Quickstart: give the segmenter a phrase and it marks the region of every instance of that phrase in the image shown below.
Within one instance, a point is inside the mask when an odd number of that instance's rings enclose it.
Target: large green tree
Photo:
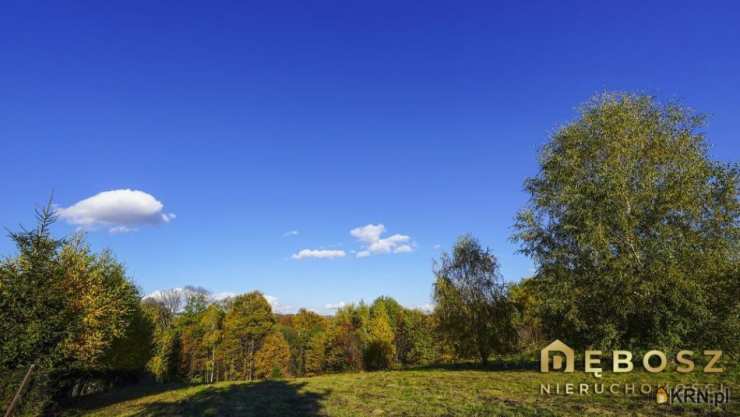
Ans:
[[[562,338],[576,345],[609,348],[682,347],[718,344],[737,350],[737,334],[728,329],[737,325],[739,292],[738,165],[721,164],[709,159],[703,131],[704,118],[679,105],[659,102],[652,97],[628,94],[606,94],[595,97],[583,107],[579,118],[558,130],[540,153],[540,174],[526,181],[526,189],[530,195],[529,206],[517,215],[515,239],[521,243],[522,251],[533,258],[537,265],[536,280],[540,289],[543,324],[550,337]]]
[[[0,260],[0,374],[14,374],[14,368],[26,369],[32,363],[38,365],[33,386],[27,398],[34,398],[30,409],[21,407],[21,414],[49,413],[48,407],[61,398],[84,394],[105,385],[101,380],[113,383],[123,374],[133,375],[143,370],[150,354],[151,328],[139,306],[139,292],[126,275],[123,265],[114,258],[110,252],[93,253],[85,242],[83,234],[64,240],[52,238],[50,229],[55,219],[53,207],[49,205],[37,213],[38,223],[34,229],[12,232],[10,236],[18,250],[17,256]],[[1,384],[17,384],[18,381],[3,377]],[[127,349],[122,348],[130,343],[136,343]]]
[[[53,212],[50,207],[45,210],[37,212],[37,228],[10,233],[11,240],[15,243],[18,253],[15,257],[3,259],[0,268],[0,368],[24,367],[36,362],[45,367],[51,367],[63,360],[62,343],[69,335],[68,324],[74,320],[67,306],[66,292],[64,288],[64,272],[59,265],[59,253],[66,243],[62,240],[51,237],[50,228],[54,221]]]
[[[438,317],[439,331],[455,348],[459,356],[464,357],[477,356],[482,365],[486,365],[491,354],[495,352],[501,353],[510,349],[515,339],[515,333],[512,323],[512,308],[506,297],[506,288],[501,277],[498,261],[488,249],[484,249],[476,239],[468,234],[459,238],[453,249],[452,254],[443,254],[436,266],[435,273],[437,277],[434,287],[435,313]]]

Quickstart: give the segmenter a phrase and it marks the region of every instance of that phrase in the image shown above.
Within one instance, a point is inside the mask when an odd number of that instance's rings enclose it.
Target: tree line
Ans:
[[[433,266],[434,312],[406,308],[388,296],[343,307],[330,317],[303,309],[294,314],[276,314],[262,294],[256,291],[215,302],[199,290],[144,299],[110,252],[93,253],[81,235],[56,240],[48,230],[55,219],[51,205],[39,213],[36,228],[10,233],[18,254],[0,261],[0,399],[7,403],[24,370],[34,363],[40,369],[23,401],[21,415],[40,415],[71,398],[142,379],[196,383],[316,375],[321,373],[390,369],[473,360],[485,365],[492,356],[519,352],[532,353],[556,337],[577,348],[630,349],[720,348],[736,358],[740,342],[740,217],[738,164],[711,160],[703,132],[704,118],[675,103],[661,103],[652,97],[629,94],[603,94],[583,105],[579,118],[556,131],[540,153],[539,174],[524,181],[530,202],[515,217],[513,239],[536,264],[532,276],[515,283],[504,281],[497,258],[472,235],[462,235],[449,252],[441,255]]]
[[[195,383],[210,383],[228,380],[247,380],[293,376],[309,376],[332,372],[375,370],[432,363],[443,354],[443,346],[434,339],[434,319],[430,314],[414,309],[407,309],[390,297],[380,297],[370,304],[362,302],[339,308],[333,316],[324,316],[304,308],[293,314],[275,314],[262,294],[256,291],[215,302],[209,302],[206,294],[198,292],[184,293],[183,311],[178,313],[167,308],[162,301],[150,298],[143,301],[142,308],[154,324],[154,351],[148,369],[158,381],[185,380]]]

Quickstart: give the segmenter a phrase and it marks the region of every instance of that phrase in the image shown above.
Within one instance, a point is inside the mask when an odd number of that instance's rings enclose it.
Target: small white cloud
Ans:
[[[105,227],[112,233],[124,233],[137,230],[137,226],[168,223],[176,217],[174,213],[163,212],[164,205],[153,196],[143,191],[127,189],[118,189],[120,190],[105,191],[80,201],[67,208],[58,208],[56,212],[58,216],[71,224],[77,225],[87,229],[93,229],[97,227]]]
[[[385,226],[382,224],[374,225],[369,223],[368,225],[360,227],[355,228],[350,231],[350,234],[360,240],[366,242],[372,242],[380,240],[380,235],[384,232]]]
[[[441,249],[441,245],[439,244],[435,244],[434,246],[433,244],[433,249],[435,250],[439,250]]]
[[[340,302],[332,304],[325,304],[325,309],[332,310],[337,310],[342,308],[346,306],[347,305],[344,301],[340,301]]]
[[[164,290],[156,290],[152,292],[143,296],[143,299],[159,299],[163,296]],[[181,288],[177,288],[173,290],[181,290]]]
[[[420,310],[426,313],[432,313],[436,305],[429,303],[428,304],[420,305],[415,308],[419,310]]]
[[[278,298],[270,295],[264,295],[264,297],[272,307],[273,312],[281,314],[290,314],[295,312],[295,310],[292,306],[283,304],[279,302]]]
[[[300,231],[298,230],[289,230],[291,231],[286,232],[281,236],[283,237],[287,237],[296,236],[300,234]]]
[[[405,245],[398,246],[394,251],[394,253],[404,253],[411,252],[414,250],[413,249],[410,245],[404,244]]]
[[[298,253],[291,255],[292,259],[299,260],[307,258],[316,258],[329,259],[342,257],[346,256],[345,251],[341,250],[324,250],[320,249],[316,250],[310,249],[302,249]]]
[[[138,229],[125,226],[114,226],[109,229],[109,233],[115,234],[126,233],[138,230]]]
[[[215,301],[221,301],[226,299],[235,297],[238,294],[231,292],[218,292],[220,293],[215,293],[211,294],[211,299]]]
[[[355,255],[359,258],[377,254],[400,253],[407,253],[414,251],[414,246],[409,235],[395,234],[385,238],[380,238],[385,230],[384,224],[368,224],[368,225],[351,229],[350,234],[366,246]]]

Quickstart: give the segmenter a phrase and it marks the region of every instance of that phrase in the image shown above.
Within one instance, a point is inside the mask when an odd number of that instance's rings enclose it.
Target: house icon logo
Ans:
[[[548,372],[551,370],[559,370],[563,369],[563,357],[565,357],[565,365],[564,372],[574,372],[574,350],[559,340],[555,340],[540,351],[540,368],[541,372]],[[552,352],[552,366],[550,366],[550,358]]]
[[[667,403],[669,402],[669,398],[668,393],[665,387],[661,386],[656,390],[656,400],[657,404],[662,404]]]

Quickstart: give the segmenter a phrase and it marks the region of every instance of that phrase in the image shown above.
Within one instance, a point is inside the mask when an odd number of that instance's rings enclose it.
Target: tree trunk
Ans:
[[[215,349],[216,348],[212,349],[211,362],[211,367],[209,379],[209,383],[213,384],[212,383],[214,382],[215,368]]]
[[[488,359],[490,355],[490,350],[483,346],[479,346],[479,352],[480,356],[481,364],[482,367],[486,367],[488,364]]]
[[[250,379],[248,377],[248,361],[246,353],[243,358],[243,367],[242,374],[244,379],[246,380]]]
[[[33,372],[36,366],[34,363],[29,368],[22,381],[16,393],[8,407],[5,414],[5,417],[9,417],[12,416],[14,410],[22,395],[24,390],[30,381]]]
[[[250,381],[254,380],[254,340],[251,340],[250,346],[249,365],[249,379]]]

